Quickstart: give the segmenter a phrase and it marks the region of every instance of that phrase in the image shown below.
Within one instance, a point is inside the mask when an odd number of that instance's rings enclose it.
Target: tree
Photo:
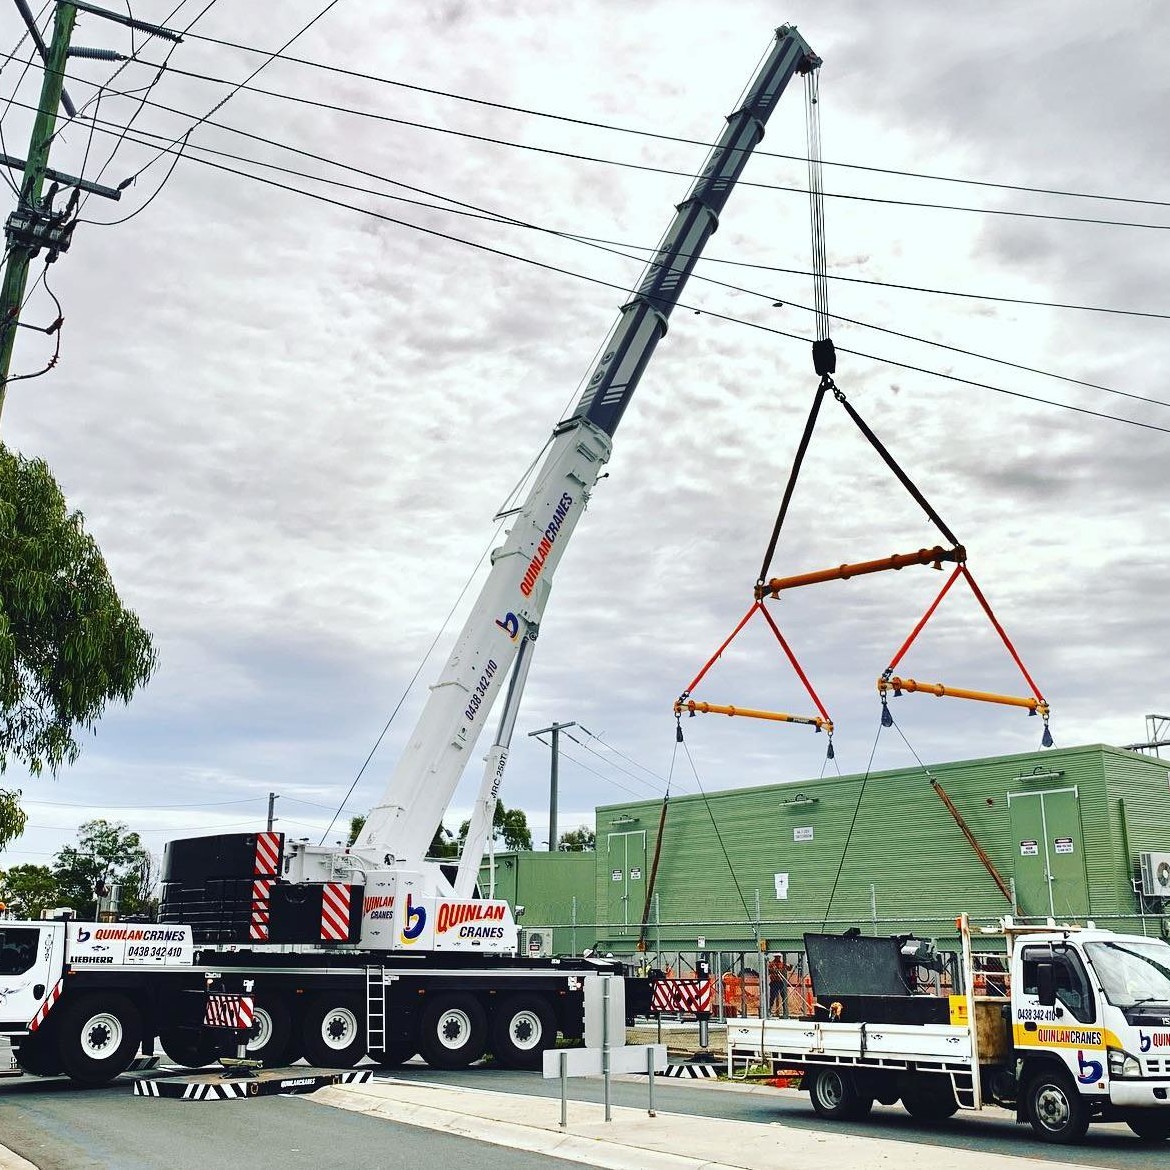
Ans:
[[[505,849],[509,851],[532,850],[532,838],[525,812],[520,809],[508,809],[498,800],[493,817],[493,840],[503,843]],[[459,837],[459,851],[461,852],[470,829],[470,819],[461,823]]]
[[[27,815],[20,806],[19,801],[21,795],[20,791],[0,790],[0,848],[4,848],[13,840],[22,834],[27,821]],[[0,604],[0,612],[2,612],[2,604]]]
[[[81,918],[95,918],[97,910],[96,887],[99,881],[122,885],[123,897],[120,909],[127,913],[142,913],[141,894],[144,868],[152,862],[138,835],[121,822],[113,823],[101,818],[81,824],[78,830],[78,844],[63,847],[55,857],[54,873],[61,896],[61,905],[73,907]]]
[[[0,772],[13,758],[35,775],[75,761],[81,751],[75,733],[93,726],[111,699],[127,702],[153,672],[157,659],[151,638],[133,613],[123,607],[97,544],[85,530],[82,513],[68,510],[65,498],[44,461],[24,458],[0,443]],[[0,834],[14,835],[11,821],[0,824]]]
[[[25,919],[39,919],[43,910],[59,905],[60,897],[56,880],[50,868],[42,865],[25,864],[15,866],[0,876],[0,897],[10,911]]]
[[[559,851],[575,852],[580,851],[594,851],[596,847],[596,837],[595,830],[583,825],[573,830],[567,831],[560,836],[557,845]]]
[[[443,859],[458,857],[460,846],[450,831],[441,824],[435,833],[427,852],[427,857]],[[365,823],[365,816],[356,815],[351,817],[349,835],[347,842],[347,848],[355,843]]]

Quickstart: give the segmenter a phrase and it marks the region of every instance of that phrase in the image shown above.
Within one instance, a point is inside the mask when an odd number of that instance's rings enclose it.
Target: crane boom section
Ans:
[[[707,240],[717,227],[719,213],[764,131],[764,126],[793,74],[818,68],[820,61],[795,29],[784,26],[707,160],[606,341],[601,358],[574,413],[557,425],[544,463],[502,546],[493,552],[492,567],[378,805],[370,812],[354,850],[380,866],[422,861],[524,639],[536,634],[555,570],[609,453],[613,434]],[[485,774],[484,809],[492,802],[499,777]],[[471,837],[482,855],[483,825],[473,825]]]
[[[776,40],[739,108],[727,118],[727,124],[685,200],[677,206],[677,213],[643,275],[634,297],[625,305],[603,349],[601,357],[569,421],[584,417],[612,436],[661,337],[665,334],[670,316],[705,245],[718,226],[718,217],[757,143],[763,138],[765,125],[793,75],[816,69],[822,62],[795,29],[785,25],[777,30]]]
[[[521,641],[539,622],[548,596],[551,578],[610,450],[609,438],[591,424],[583,422],[556,436],[526,501],[501,546],[493,551],[491,570],[418,721],[379,805],[371,812],[356,843],[356,849],[388,865],[405,859],[420,860],[425,854],[496,699],[509,674]]]

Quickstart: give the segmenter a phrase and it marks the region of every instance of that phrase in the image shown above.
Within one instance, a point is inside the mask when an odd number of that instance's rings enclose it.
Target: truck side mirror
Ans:
[[[1037,964],[1037,993],[1040,1006],[1054,1006],[1056,1001],[1055,990],[1054,967],[1051,962],[1042,962]]]

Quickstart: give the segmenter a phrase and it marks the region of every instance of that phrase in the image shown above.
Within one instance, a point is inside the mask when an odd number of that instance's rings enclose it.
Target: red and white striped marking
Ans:
[[[713,981],[709,978],[701,980],[661,979],[655,982],[652,989],[651,1012],[692,1013],[699,1014],[710,1013],[713,994]]]
[[[274,876],[279,874],[281,857],[281,840],[282,834],[274,832],[263,832],[257,834],[254,860],[254,876]]]
[[[254,1021],[254,1001],[252,996],[232,993],[216,992],[209,992],[206,1004],[204,1022],[209,1027],[245,1030],[251,1028]]]
[[[343,883],[325,883],[322,892],[322,906],[320,936],[323,941],[347,941],[349,936],[351,887]]]
[[[275,880],[268,878],[257,878],[253,883],[252,910],[250,928],[250,939],[257,941],[267,941],[269,934],[270,904],[270,896]]]
[[[61,996],[63,985],[63,978],[58,980],[28,1024],[28,1029],[30,1033],[37,1031],[53,1006]]]

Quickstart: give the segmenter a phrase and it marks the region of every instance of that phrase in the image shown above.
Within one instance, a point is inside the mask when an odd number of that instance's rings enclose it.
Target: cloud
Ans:
[[[331,12],[289,52],[434,93],[274,61],[255,85],[380,115],[381,120],[239,92],[212,119],[258,138],[204,124],[190,141],[242,157],[214,162],[322,193],[338,207],[185,160],[153,163],[116,205],[87,201],[87,221],[141,213],[114,228],[84,222],[48,278],[66,313],[59,368],[9,390],[4,441],[47,459],[104,549],[123,597],[156,634],[163,664],[147,691],[103,720],[78,764],[54,783],[8,774],[35,801],[32,828],[0,862],[49,859],[79,820],[105,810],[150,829],[149,840],[262,822],[271,790],[288,833],[321,836],[337,803],[357,812],[375,803],[484,574],[495,514],[577,396],[640,264],[550,235],[403,203],[456,201],[550,229],[652,247],[688,186],[686,177],[585,161],[600,158],[693,174],[703,148],[604,131],[595,122],[711,142],[773,34],[771,5],[567,3],[546,19],[503,2]],[[563,745],[562,828],[604,803],[674,784],[715,788],[818,775],[825,764],[823,735],[708,716],[684,722],[691,767],[677,750],[670,704],[747,608],[814,387],[808,278],[701,264],[616,436],[613,457],[560,570],[542,628],[503,796],[545,825],[549,751],[526,732],[570,719],[601,736]],[[969,549],[972,569],[1051,700],[1059,742],[1132,741],[1168,686],[1160,648],[1166,436],[939,378],[925,370],[1166,427],[1161,407],[924,344],[938,342],[1152,399],[1166,398],[1165,331],[1160,320],[988,303],[834,281],[831,311],[908,337],[836,321],[840,386]],[[1155,199],[1170,166],[1152,145],[1166,121],[1164,46],[1149,11],[1047,3],[1013,11],[1011,28],[965,7],[847,3],[833,9],[798,1],[789,15],[824,59],[821,94],[826,158],[902,171]],[[1071,199],[828,167],[826,217],[830,270],[868,279],[1072,304],[1166,312],[1167,232],[895,205],[874,198],[1167,224],[1164,206]],[[936,573],[913,570],[794,592],[776,615],[836,723],[839,766],[864,771],[874,747],[879,709],[874,681],[941,583]],[[832,401],[826,402],[772,569],[793,572],[932,545],[940,536]],[[804,184],[802,165],[760,155],[727,205],[711,256],[807,269],[807,210],[802,196],[766,186]],[[997,709],[909,695],[898,701],[899,727],[926,761],[1034,748],[1037,721]],[[912,665],[930,679],[1009,688],[1022,683],[975,605],[954,597],[923,636]],[[712,700],[804,711],[811,702],[770,638],[753,629],[704,684]],[[182,111],[204,112],[231,90],[178,72],[242,79],[264,58],[189,37],[150,97]],[[320,7],[292,0],[277,13],[209,11],[193,32],[258,46],[280,45]],[[115,141],[72,127],[54,146],[54,166],[93,173]],[[803,95],[794,85],[775,113],[762,149],[803,154]],[[102,180],[116,183],[151,160],[154,150],[126,141]],[[134,128],[174,136],[191,120],[147,105]],[[14,370],[44,364],[45,339],[22,330]],[[466,817],[479,782],[478,749],[447,820]],[[351,797],[345,795],[400,697],[422,671]],[[253,167],[270,162],[363,187],[346,190]],[[904,744],[878,739],[874,768],[914,761]],[[565,116],[573,122],[459,102],[444,92]],[[27,131],[27,112],[14,108],[4,126],[9,152]],[[38,287],[25,318],[47,322],[56,310]],[[135,103],[109,96],[101,116],[124,123]],[[107,78],[105,64],[73,61],[76,77]],[[169,8],[144,2],[138,17],[162,20]],[[119,80],[147,85],[146,67]]]

